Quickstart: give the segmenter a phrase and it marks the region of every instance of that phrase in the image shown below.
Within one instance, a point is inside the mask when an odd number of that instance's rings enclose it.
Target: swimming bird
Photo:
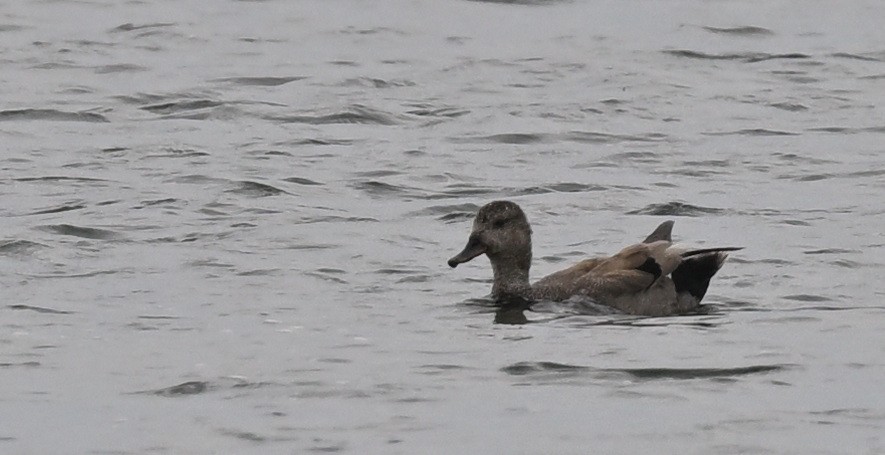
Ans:
[[[742,249],[734,247],[708,248],[691,250],[674,246],[671,239],[673,221],[664,221],[641,243],[628,246],[612,256],[585,259],[570,267],[547,276],[532,284],[528,281],[532,257],[531,228],[525,213],[516,203],[509,201],[493,201],[481,207],[474,220],[471,234],[464,249],[447,262],[453,268],[483,254],[490,259],[494,277],[491,295],[495,300],[502,303],[519,299],[531,301],[542,300],[562,301],[575,296],[586,296],[599,304],[609,306],[629,314],[651,316],[665,316],[687,313],[697,309],[707,290],[710,280],[722,266],[727,257],[727,252]]]

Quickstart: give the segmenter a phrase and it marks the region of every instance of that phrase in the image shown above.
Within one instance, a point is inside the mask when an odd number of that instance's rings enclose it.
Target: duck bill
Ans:
[[[450,259],[448,261],[448,265],[453,268],[457,267],[459,264],[467,262],[480,255],[486,253],[486,246],[482,243],[477,235],[471,235],[465,248],[459,253]]]

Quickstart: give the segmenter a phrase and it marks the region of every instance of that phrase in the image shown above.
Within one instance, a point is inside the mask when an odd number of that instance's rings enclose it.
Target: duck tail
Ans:
[[[727,252],[740,250],[742,247],[721,247],[692,250],[681,253],[683,259],[671,275],[677,294],[689,293],[699,303],[706,293],[711,279],[719,270],[728,256]]]

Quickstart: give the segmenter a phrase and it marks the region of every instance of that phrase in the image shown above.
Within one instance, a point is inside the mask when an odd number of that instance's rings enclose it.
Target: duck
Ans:
[[[532,257],[532,228],[522,208],[512,201],[501,200],[487,203],[477,211],[466,246],[447,262],[452,269],[483,254],[490,260],[493,273],[491,296],[498,303],[521,301],[531,302],[540,300],[561,301],[573,298],[589,298],[595,303],[610,307],[630,315],[659,317],[697,312],[706,293],[711,279],[723,265],[729,252],[743,249],[739,247],[688,249],[674,245],[671,238],[674,220],[664,221],[640,243],[631,245],[608,257],[592,257],[544,277],[532,284],[529,279]]]

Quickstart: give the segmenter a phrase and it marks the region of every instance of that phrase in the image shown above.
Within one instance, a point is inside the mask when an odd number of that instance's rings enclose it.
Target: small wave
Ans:
[[[337,273],[332,273],[318,269],[317,271],[311,272],[305,272],[304,275],[335,283],[340,284],[348,284],[348,281],[337,276],[336,277]]]
[[[465,115],[471,112],[470,110],[454,108],[455,107],[444,107],[438,108],[427,105],[415,105],[416,109],[405,112],[409,114],[424,117],[442,117],[453,118]]]
[[[48,62],[34,65],[30,68],[35,69],[45,69],[49,70],[62,69],[62,70],[69,69],[79,69],[84,68],[84,66],[72,63],[67,61],[61,62]]]
[[[290,177],[282,179],[284,181],[301,185],[316,186],[324,185],[322,183],[305,178],[297,177]]]
[[[107,182],[107,180],[95,178],[64,176],[43,176],[39,177],[25,177],[15,178],[14,181],[27,182],[40,182],[44,181],[51,182]]]
[[[268,184],[251,181],[240,181],[235,188],[228,190],[228,192],[243,195],[254,197],[263,197],[274,196],[284,194],[290,194],[287,192]]]
[[[773,103],[768,106],[779,109],[792,112],[796,112],[808,110],[808,107],[804,105],[796,103],[790,103],[783,102],[779,103]]]
[[[709,26],[702,26],[703,29],[712,33],[741,36],[765,36],[775,34],[770,30],[762,27],[752,26],[742,26],[727,28],[721,28]]]
[[[744,129],[732,131],[716,132],[706,132],[701,134],[712,136],[744,135],[742,136],[796,136],[798,133],[760,128],[753,129]]]
[[[580,131],[572,131],[561,136],[564,140],[581,143],[591,143],[593,144],[606,143],[610,144],[624,142],[654,142],[664,140],[668,137],[660,133],[650,133],[642,135],[628,135]]]
[[[355,182],[352,186],[357,189],[364,192],[369,195],[375,197],[384,197],[395,196],[417,198],[424,194],[424,190],[417,188],[391,184],[374,180]]]
[[[519,376],[543,372],[572,372],[587,371],[591,369],[590,367],[565,364],[542,361],[540,362],[520,362],[501,368],[501,371],[511,375]]]
[[[50,308],[29,305],[19,304],[13,305],[8,305],[8,308],[15,310],[25,310],[32,311],[40,313],[49,314],[71,314],[74,312],[63,310],[58,310]]]
[[[295,81],[306,79],[306,76],[276,77],[267,76],[263,77],[235,77],[215,79],[213,81],[218,82],[222,82],[246,86],[280,86]]]
[[[627,152],[618,153],[607,156],[607,160],[620,163],[625,162],[652,163],[657,163],[661,161],[660,157],[655,152],[645,151],[631,151]]]
[[[40,227],[39,229],[56,234],[68,236],[72,236],[90,239],[103,240],[115,239],[120,237],[120,234],[113,231],[103,229],[77,226],[68,224],[60,224],[56,225],[48,225]]]
[[[308,217],[299,221],[298,224],[324,223],[329,222],[335,223],[342,222],[377,222],[380,220],[369,217],[354,217],[332,216],[319,216],[317,217]]]
[[[171,397],[193,395],[205,393],[211,389],[211,384],[207,381],[190,381],[172,386],[154,390],[143,392],[166,397]]]
[[[788,365],[752,365],[752,366],[729,368],[641,368],[609,369],[605,371],[625,373],[637,379],[698,379],[731,378],[739,376],[768,373],[775,372],[787,369]]]
[[[721,214],[725,212],[723,209],[699,206],[673,201],[672,202],[657,204],[651,204],[641,209],[628,212],[626,213],[630,215],[644,215],[667,216],[682,216],[695,217],[707,214]]]
[[[150,69],[144,66],[133,64],[114,64],[110,65],[105,65],[97,66],[93,68],[96,74],[108,74],[119,73],[140,72],[147,71]]]
[[[885,61],[885,52],[879,53],[874,53],[856,54],[852,53],[838,52],[838,53],[830,54],[834,57],[839,58],[851,59],[853,60],[872,61]]]
[[[776,152],[771,155],[783,161],[794,163],[802,163],[814,165],[818,165],[839,164],[839,161],[830,160],[810,157],[793,153],[788,153]]]
[[[28,213],[27,215],[33,215],[50,214],[76,210],[82,209],[86,207],[86,204],[75,203],[70,204],[66,204],[59,206],[43,209]]]
[[[136,25],[132,23],[125,23],[109,30],[110,33],[123,32],[128,32],[137,30],[150,29],[171,27],[177,25],[174,23],[150,23],[146,24]]]
[[[779,175],[775,178],[780,179],[785,179],[803,182],[807,182],[824,180],[829,179],[835,177],[835,174],[823,173],[818,174],[805,174],[801,175],[789,174]]]
[[[549,192],[566,193],[592,192],[609,190],[609,188],[605,186],[593,184],[586,184],[570,182],[564,182],[541,186],[541,188],[551,191]]]
[[[284,275],[284,272],[280,269],[256,269],[254,270],[248,270],[244,272],[237,272],[237,276],[269,276]]]
[[[551,136],[544,134],[522,133],[504,133],[498,134],[478,136],[471,136],[452,138],[449,141],[456,143],[491,143],[514,144],[529,144],[545,142],[550,142]]]
[[[451,213],[438,217],[437,219],[446,223],[451,223],[471,220],[474,216],[476,212],[458,212],[456,213]]]
[[[39,367],[42,365],[38,362],[34,361],[28,361],[24,362],[20,362],[16,363],[12,362],[0,362],[0,368],[22,367],[31,368]]]
[[[74,278],[76,279],[92,277],[104,275],[111,275],[123,272],[120,270],[99,270],[97,271],[69,274],[60,273],[35,275],[27,275],[33,278],[40,279],[61,279]]]
[[[13,255],[28,254],[32,251],[46,247],[46,245],[25,240],[12,240],[10,241],[0,242],[0,255]]]
[[[389,176],[400,175],[404,173],[402,171],[387,169],[375,169],[377,170],[359,171],[353,173],[355,176],[369,178],[385,177]]]
[[[348,79],[342,82],[339,86],[357,86],[364,87],[383,88],[406,87],[410,87],[415,85],[414,82],[406,80],[385,80],[376,78],[360,77],[361,78]]]
[[[447,221],[459,221],[463,219],[469,219],[473,217],[479,209],[478,205],[470,203],[461,204],[445,205],[432,206],[416,211],[409,213],[413,216],[439,216],[438,220]]]
[[[858,250],[843,249],[841,248],[824,248],[826,249],[821,249],[804,251],[803,253],[809,255],[834,254],[862,253]]]
[[[386,275],[411,275],[421,272],[418,270],[407,269],[397,268],[382,268],[375,271],[374,273]]]
[[[61,111],[54,109],[18,109],[16,110],[10,110],[0,111],[0,121],[40,120],[47,121],[74,121],[79,122],[110,123],[107,118],[99,114],[88,112],[71,112]]]
[[[308,138],[300,139],[287,141],[283,141],[274,143],[275,146],[291,146],[314,145],[344,145],[342,146],[352,145],[355,141],[346,139],[328,139]]]
[[[166,180],[165,182],[170,183],[195,184],[216,184],[229,183],[229,180],[221,178],[212,177],[200,174],[191,174],[189,175],[177,176]]]
[[[807,131],[832,133],[847,134],[874,133],[885,133],[885,127],[881,126],[856,128],[832,126],[830,127],[819,127],[806,129]]]
[[[156,104],[140,107],[140,109],[159,114],[172,114],[185,111],[190,111],[217,107],[222,105],[223,103],[219,101],[207,99],[198,99],[194,100],[188,100]]]
[[[0,24],[0,32],[4,32],[19,31],[26,29],[26,27],[14,24]]]
[[[133,206],[133,209],[141,209],[154,206],[161,205],[167,208],[170,208],[172,204],[178,203],[178,199],[172,198],[165,198],[163,199],[151,200],[141,201],[140,205]]]
[[[825,296],[808,294],[795,294],[791,295],[782,296],[781,298],[788,300],[800,301],[805,302],[826,302],[833,301],[833,299]]]
[[[876,177],[880,176],[885,175],[885,169],[873,169],[871,170],[859,171],[843,174],[847,177]]]
[[[317,125],[328,124],[365,124],[388,125],[394,125],[398,123],[391,114],[359,105],[355,105],[344,111],[331,114],[314,116],[310,115],[278,116],[271,116],[265,117],[265,119],[285,123],[301,123]]]
[[[519,362],[500,369],[505,373],[516,376],[563,376],[567,377],[582,374],[590,374],[608,377],[613,373],[617,375],[627,375],[635,379],[644,380],[669,379],[688,380],[703,379],[731,378],[748,375],[770,373],[787,369],[790,365],[754,365],[741,367],[723,368],[611,368],[599,369],[590,367],[542,361],[543,362]]]
[[[144,158],[191,158],[196,157],[209,156],[208,152],[185,148],[164,148],[160,153],[144,155]]]
[[[528,133],[507,133],[488,135],[450,138],[450,142],[461,143],[488,143],[523,144],[548,143],[562,141],[596,144],[611,144],[625,142],[652,142],[666,139],[666,135],[655,133],[651,133],[643,135],[628,135],[581,131],[574,131],[562,134]]]
[[[697,51],[687,50],[664,50],[663,53],[678,57],[709,60],[725,60],[742,61],[748,63],[753,63],[776,59],[806,59],[811,57],[809,55],[798,53],[774,54],[754,52],[738,53],[711,54]]]

